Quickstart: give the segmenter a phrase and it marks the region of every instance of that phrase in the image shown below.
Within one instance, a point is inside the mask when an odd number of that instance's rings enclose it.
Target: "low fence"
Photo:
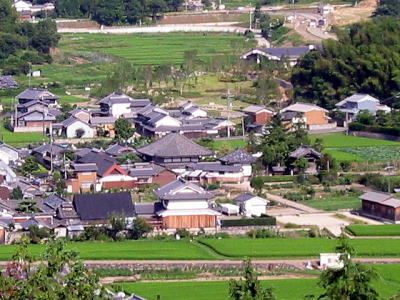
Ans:
[[[350,135],[361,137],[379,139],[388,140],[392,141],[396,141],[400,142],[400,137],[398,136],[388,134],[372,132],[362,131],[350,131],[349,134]]]

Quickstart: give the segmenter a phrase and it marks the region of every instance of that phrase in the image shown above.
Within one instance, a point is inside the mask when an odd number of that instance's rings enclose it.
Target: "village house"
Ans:
[[[64,158],[64,152],[66,148],[56,144],[50,143],[48,143],[40,146],[34,149],[33,148],[32,154],[36,159],[39,163],[48,169],[55,168],[59,168]]]
[[[0,160],[4,162],[5,164],[10,165],[16,165],[19,160],[20,160],[21,156],[19,150],[9,145],[2,142],[0,142]]]
[[[105,189],[120,188],[133,188],[137,187],[137,179],[129,175],[128,171],[124,169],[117,163],[116,159],[108,155],[102,151],[96,151],[92,150],[86,154],[76,160],[76,165],[81,164],[95,164],[97,167],[97,182],[101,187]],[[78,191],[82,188],[82,184],[87,185],[86,181],[79,181],[79,187]],[[74,175],[78,175],[76,171],[75,171]],[[84,170],[79,172],[85,173]]]
[[[145,160],[165,167],[178,173],[183,172],[188,164],[200,162],[201,158],[210,156],[214,153],[212,151],[197,144],[186,137],[178,133],[171,133],[153,142],[137,149],[138,154]]]
[[[380,104],[380,100],[371,96],[367,94],[362,94],[358,93],[344,99],[336,104],[337,110],[342,112],[346,114],[346,122],[350,122],[354,121],[356,116],[363,110],[366,110],[375,115],[377,111],[391,112],[391,108],[385,105]]]
[[[152,163],[135,163],[133,167],[129,169],[129,175],[137,179],[137,183],[139,187],[144,185],[151,184],[156,184],[161,187],[175,180],[177,176],[174,172],[162,166]]]
[[[292,47],[287,47],[265,48],[259,48],[253,49],[246,53],[241,56],[241,60],[242,59],[259,64],[262,58],[269,60],[279,61],[284,63],[288,63],[290,67],[296,65],[299,58],[309,52],[315,49],[316,45],[308,45],[310,46]]]
[[[240,195],[234,199],[239,207],[240,214],[242,214],[246,216],[247,217],[252,217],[254,216],[259,217],[266,214],[266,208],[270,201],[269,201],[258,196],[254,195],[250,193],[246,193]]]
[[[163,230],[183,228],[197,230],[201,228],[206,229],[215,229],[217,226],[217,218],[220,214],[220,213],[210,208],[208,201],[213,195],[197,185],[189,182],[179,177],[178,179],[154,191],[154,193],[159,199],[162,204],[162,208],[156,213],[162,220]]]
[[[136,154],[136,150],[133,148],[125,145],[121,145],[117,143],[110,145],[105,151],[105,153],[115,158],[122,157],[130,153],[132,153]]]
[[[45,89],[33,88],[28,88],[16,96],[20,105],[31,101],[38,100],[39,100],[46,103],[51,107],[58,107],[58,102],[59,96],[56,95],[52,93]]]
[[[81,108],[77,108],[70,111],[69,110],[69,114],[73,117],[78,119],[84,122],[89,123],[91,118],[91,116],[90,111]]]
[[[314,104],[297,102],[279,111],[283,119],[284,123],[288,128],[292,128],[294,124],[302,123],[307,130],[311,131],[315,130],[328,129],[332,129],[336,128],[336,122],[332,121],[330,117],[327,115],[328,111]]]
[[[96,135],[99,136],[107,136],[112,138],[115,137],[115,122],[117,118],[110,116],[101,117],[97,116],[92,116],[90,119],[90,125],[94,127],[96,130]]]
[[[180,111],[182,115],[184,115],[188,118],[206,118],[208,117],[208,113],[207,112],[196,105],[191,101],[188,101],[180,107]]]
[[[151,103],[149,99],[135,99],[124,94],[115,92],[100,100],[98,104],[100,105],[101,112],[106,115],[112,116],[118,118],[122,116],[130,117],[138,111]]]
[[[396,223],[400,223],[400,198],[391,195],[386,193],[374,191],[369,191],[360,196],[362,204],[361,214],[362,214],[368,217],[388,222]]]
[[[289,162],[291,174],[299,172],[299,170],[295,167],[295,163],[297,160],[302,158],[307,160],[308,164],[308,166],[304,171],[304,173],[310,175],[314,175],[318,173],[318,167],[317,162],[321,159],[323,155],[319,152],[315,150],[311,147],[306,145],[302,145],[299,147],[291,153],[289,155]]]
[[[248,180],[252,175],[252,164],[256,162],[257,160],[258,159],[249,153],[243,150],[243,148],[238,147],[237,149],[230,153],[218,159],[225,165],[235,166],[239,166],[241,167],[243,171],[243,175],[244,179]]]
[[[253,132],[258,133],[262,133],[265,127],[265,125],[269,123],[272,119],[274,115],[274,111],[265,107],[266,106],[260,105],[251,105],[242,110],[245,115],[245,119],[244,120],[246,125],[246,129]]]
[[[62,127],[61,131],[59,135],[62,135],[68,138],[94,138],[95,136],[95,130],[92,125],[75,117],[72,116],[65,120],[61,123]]]
[[[110,217],[115,216],[119,216],[124,217],[127,223],[130,224],[135,220],[135,211],[130,192],[118,192],[116,193],[83,194],[78,194],[74,196],[73,205],[84,226],[93,225],[108,225]]]
[[[71,175],[66,182],[67,193],[75,193],[95,191],[100,191],[102,186],[98,183],[97,178],[98,166],[94,163],[82,163],[80,164],[72,164],[71,167],[72,174]]]

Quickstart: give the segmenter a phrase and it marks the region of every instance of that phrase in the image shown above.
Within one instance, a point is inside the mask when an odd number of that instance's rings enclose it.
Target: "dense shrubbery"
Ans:
[[[221,227],[225,227],[244,226],[251,226],[276,225],[276,220],[274,217],[268,216],[266,217],[255,218],[249,219],[227,220],[221,220]]]
[[[295,176],[289,175],[281,175],[279,176],[264,176],[262,177],[265,183],[266,182],[291,182],[295,180]]]
[[[348,30],[339,32],[338,36],[339,40],[324,40],[322,50],[310,52],[303,57],[293,71],[292,80],[294,87],[295,95],[297,100],[310,101],[329,109],[333,108],[337,102],[354,93],[359,92],[368,93],[382,99],[392,96],[399,92],[400,78],[399,74],[400,64],[400,59],[398,55],[400,51],[400,19],[385,17],[380,17],[371,21],[353,24]]]

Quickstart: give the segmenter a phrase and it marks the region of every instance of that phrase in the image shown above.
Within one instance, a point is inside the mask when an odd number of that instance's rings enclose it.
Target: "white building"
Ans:
[[[0,160],[7,164],[8,165],[11,163],[15,163],[19,158],[20,157],[19,152],[17,149],[4,143],[0,143]]]
[[[62,122],[62,129],[67,138],[77,138],[78,136],[78,132],[79,130],[83,130],[83,134],[78,138],[94,138],[95,134],[95,131],[93,127],[87,123],[81,120],[74,117],[70,117]]]
[[[11,5],[16,9],[17,12],[27,11],[31,11],[32,5],[32,3],[28,1],[18,0],[17,1],[13,1],[15,2]]]
[[[266,214],[266,208],[269,203],[269,201],[258,196],[254,195],[250,193],[245,193],[235,198],[235,200],[239,206],[240,208],[240,213],[248,217],[256,216],[258,217],[264,214]]]

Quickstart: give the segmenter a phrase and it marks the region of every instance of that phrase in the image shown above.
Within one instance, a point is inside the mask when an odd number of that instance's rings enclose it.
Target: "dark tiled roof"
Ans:
[[[38,153],[43,154],[47,152],[52,152],[53,155],[59,155],[65,148],[60,146],[56,144],[44,144],[34,149],[33,152],[34,152]]]
[[[186,137],[177,133],[171,133],[167,135],[152,143],[137,149],[138,152],[142,154],[154,157],[191,157],[208,156],[212,155],[212,151],[197,144]]]
[[[249,153],[245,151],[241,148],[237,148],[236,150],[220,158],[219,160],[227,164],[250,164],[256,162],[257,158],[254,157]]]
[[[7,75],[5,76],[0,76],[0,90],[3,89],[16,89],[18,88],[18,84],[16,80],[13,76]]]
[[[253,194],[249,193],[246,193],[242,194],[235,198],[236,201],[239,202],[244,202],[255,197],[257,197]]]
[[[56,194],[54,194],[48,197],[43,200],[43,204],[44,204],[54,210],[56,209],[60,206],[65,202],[67,202],[68,201],[64,198]]]
[[[391,207],[396,208],[400,207],[400,198],[395,197],[389,194],[380,192],[370,191],[371,192],[367,192],[360,196],[360,199],[363,200],[377,203],[382,205]]]
[[[143,215],[154,215],[159,211],[163,209],[162,203],[160,202],[153,202],[151,203],[135,203],[135,211],[136,215],[140,216]]]
[[[30,100],[56,100],[60,97],[56,95],[48,91],[49,90],[34,88],[28,88],[22,92],[15,97],[19,99]]]
[[[72,116],[62,122],[63,127],[67,127],[75,123],[75,122],[79,122],[85,124],[90,127],[91,125],[77,118]]]
[[[39,227],[51,228],[51,225],[44,221],[38,219],[32,218],[31,218],[26,221],[18,224],[25,230],[28,230],[30,226],[34,226],[35,225]]]
[[[89,163],[93,163],[97,165],[98,171],[98,175],[101,176],[109,170],[113,165],[117,163],[117,161],[113,158],[103,152],[98,152],[92,151],[80,158],[75,162],[79,163],[83,163],[85,164]]]
[[[318,158],[322,157],[322,154],[311,147],[306,145],[301,145],[301,146],[291,153],[290,152],[290,157],[292,158],[296,158],[296,159],[304,157],[308,155],[311,155]]]
[[[159,165],[150,163],[146,163],[144,164],[140,164],[138,167],[136,163],[134,168],[129,169],[129,174],[133,177],[149,177],[158,175],[158,174],[164,170],[166,170],[165,168]]]
[[[121,145],[117,143],[112,145],[111,145],[104,151],[108,154],[114,156],[119,156],[130,152],[134,153],[136,152],[132,147]]]
[[[83,163],[81,164],[72,164],[72,168],[77,172],[97,172],[98,170],[98,168],[96,164],[94,163]]]
[[[110,104],[125,103],[129,103],[134,99],[124,94],[116,92],[113,93],[105,97],[99,101],[99,104]]]
[[[130,193],[128,192],[120,192],[118,193],[88,194],[75,195],[73,202],[77,212],[82,220],[86,220],[107,219],[114,214],[118,215],[122,215],[126,217],[130,217],[134,216],[135,212]]]

